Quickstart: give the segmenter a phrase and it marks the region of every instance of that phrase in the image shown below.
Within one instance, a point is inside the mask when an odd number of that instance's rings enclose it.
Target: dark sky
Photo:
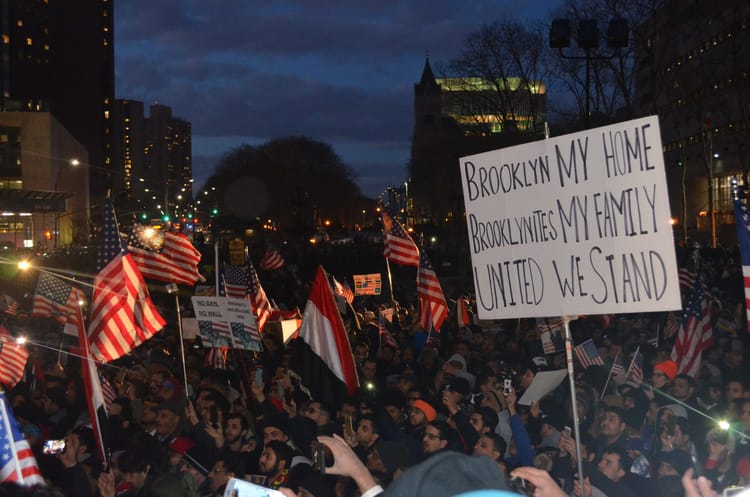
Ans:
[[[456,56],[466,35],[485,23],[508,17],[531,21],[544,19],[559,0],[455,0],[371,1],[287,0],[258,2],[254,0],[125,0],[116,4],[115,14],[117,97],[170,106],[174,115],[192,122],[194,175],[199,186],[210,174],[222,155],[240,144],[259,144],[276,137],[300,134],[329,143],[354,171],[363,193],[374,197],[389,185],[406,180],[413,115],[413,84],[419,80],[427,52],[434,65]]]

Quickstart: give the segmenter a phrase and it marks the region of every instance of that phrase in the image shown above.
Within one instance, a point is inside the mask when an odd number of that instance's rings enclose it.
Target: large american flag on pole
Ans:
[[[384,257],[388,260],[403,265],[420,267],[420,252],[414,241],[397,220],[392,218],[389,214],[384,211],[382,213],[382,219],[384,227]]]
[[[417,271],[417,291],[420,307],[420,324],[425,331],[429,332],[432,327],[435,331],[439,331],[448,314],[448,306],[439,281],[428,259],[425,251],[421,250],[419,254],[419,265]]]
[[[152,302],[144,279],[119,235],[117,221],[111,200],[107,199],[105,207],[104,226],[102,233],[102,243],[97,260],[98,272],[94,280],[94,287],[90,311],[91,317],[88,330],[92,354],[97,361],[108,362],[123,356],[148,339],[164,327],[165,322]]]
[[[738,241],[740,249],[740,253],[743,277],[743,282],[745,299],[746,317],[746,325],[749,332],[750,330],[750,215],[747,207],[738,198],[734,203]]]
[[[29,445],[21,431],[4,394],[0,392],[0,483],[10,482],[25,486],[41,485],[45,484],[32,451]]]
[[[139,270],[144,277],[171,283],[183,284],[192,286],[198,281],[205,281],[198,271],[201,254],[184,234],[170,232],[166,232],[135,223],[128,239],[128,249]]]
[[[62,279],[45,272],[40,272],[33,300],[32,316],[40,318],[53,318],[62,323],[77,324],[77,311],[85,297],[84,292]]]
[[[699,277],[695,277],[692,290],[685,305],[682,323],[672,350],[671,357],[678,365],[678,373],[686,374],[695,378],[699,372],[702,352],[713,344],[713,334],[709,299],[705,297],[705,291]]]
[[[29,354],[27,349],[15,339],[11,337],[7,329],[0,323],[0,383],[10,388],[14,387],[23,377],[25,372],[25,368]]]

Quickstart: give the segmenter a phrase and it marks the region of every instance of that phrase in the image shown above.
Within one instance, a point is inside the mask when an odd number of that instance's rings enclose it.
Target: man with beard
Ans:
[[[277,489],[281,486],[285,486],[288,478],[288,473],[291,462],[294,455],[292,448],[280,441],[276,440],[272,440],[266,444],[259,461],[259,470],[262,475],[266,476],[266,486],[273,489]]]

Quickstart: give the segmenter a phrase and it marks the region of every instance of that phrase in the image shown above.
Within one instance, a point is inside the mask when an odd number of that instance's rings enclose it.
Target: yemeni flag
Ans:
[[[324,269],[319,266],[305,309],[298,339],[294,341],[295,354],[303,386],[308,388],[313,398],[333,407],[338,405],[347,396],[353,396],[360,385],[349,340]]]

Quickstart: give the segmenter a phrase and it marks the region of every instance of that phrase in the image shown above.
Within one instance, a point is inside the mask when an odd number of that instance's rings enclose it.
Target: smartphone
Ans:
[[[354,436],[354,434],[353,421],[352,416],[346,415],[344,419],[345,423],[344,424],[344,430],[346,437],[350,438]]]
[[[285,497],[283,493],[277,490],[271,489],[260,485],[236,478],[231,478],[226,485],[223,497]]]
[[[277,391],[279,399],[285,399],[285,392],[284,381],[282,380],[277,380]]]
[[[722,495],[724,497],[734,496],[746,491],[748,487],[732,486],[731,486],[724,489]]]
[[[563,430],[564,435],[565,435],[570,438],[571,436],[572,430],[570,426],[565,426]]]
[[[44,442],[42,450],[43,454],[51,455],[55,455],[64,452],[66,445],[66,441],[63,439],[57,439],[55,440],[48,440]]]
[[[211,406],[210,409],[210,417],[211,423],[213,427],[216,427],[218,423],[218,412],[216,406]]]
[[[255,370],[255,383],[259,385],[263,385],[263,369],[259,368]]]
[[[512,386],[512,381],[510,378],[506,378],[505,380],[504,378],[503,389],[503,395],[507,397],[510,393],[513,387]]]
[[[326,447],[323,443],[318,443],[315,453],[313,455],[313,468],[318,471],[319,471],[321,475],[326,475],[326,468],[329,464],[333,464],[332,457],[332,453],[330,456],[328,453]]]

